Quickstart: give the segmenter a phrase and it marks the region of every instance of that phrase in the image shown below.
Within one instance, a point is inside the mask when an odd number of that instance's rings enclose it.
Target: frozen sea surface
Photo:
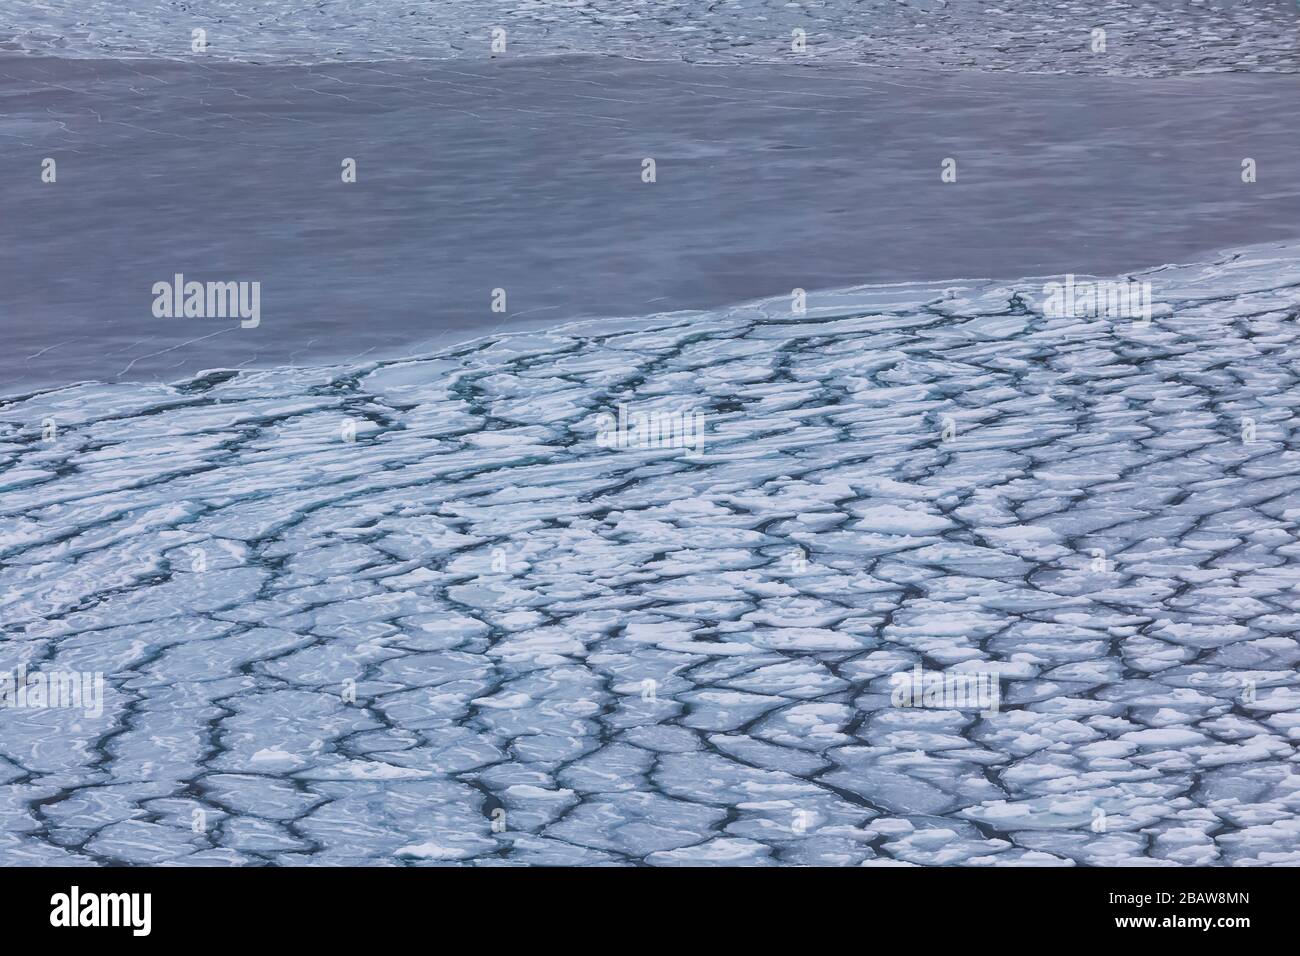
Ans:
[[[78,385],[0,403],[0,669],[104,673],[109,687],[102,716],[69,709],[0,708],[0,859],[8,863],[1282,864],[1299,864],[1300,457],[1295,448],[1300,247],[1274,245],[1147,273],[1157,305],[1152,322],[1044,316],[1040,281],[898,285],[815,295],[802,315],[782,300],[709,313],[491,337],[429,357],[368,365],[215,373],[177,385]],[[596,442],[597,417],[621,405],[703,413],[703,451],[612,449]],[[999,712],[890,706],[890,676],[921,664],[930,671],[999,671]]]
[[[163,0],[47,0],[39,5],[10,4],[0,11],[0,49],[65,56],[189,58],[193,29],[207,30],[207,56],[260,62],[480,57],[488,52],[493,28],[505,29],[509,56],[580,52],[695,62],[838,61],[886,66],[1062,73],[1103,73],[1145,76],[1228,71],[1295,72],[1300,65],[1296,42],[1298,11],[1294,0],[1015,0],[1003,3],[974,0],[727,0],[705,3],[694,0],[498,0],[405,4],[390,0],[325,0],[309,4],[279,0],[213,0],[194,6]],[[794,30],[806,32],[807,53],[791,50]],[[1105,53],[1093,51],[1093,30],[1106,30]]]

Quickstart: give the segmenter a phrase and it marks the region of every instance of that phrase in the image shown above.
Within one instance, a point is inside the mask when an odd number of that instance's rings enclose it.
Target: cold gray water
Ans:
[[[705,66],[590,57],[311,66],[12,58],[0,63],[6,110],[0,122],[0,167],[7,183],[0,279],[7,316],[0,379],[8,395],[72,380],[174,381],[208,368],[290,365],[406,355],[504,328],[543,327],[574,319],[717,307],[757,297],[868,282],[1064,273],[1110,273],[1199,257],[1223,247],[1292,237],[1300,220],[1300,127],[1282,120],[1300,99],[1300,77],[1243,75],[1152,79],[899,71],[848,65]],[[155,318],[152,286],[179,273],[196,281],[260,281],[261,325],[246,329],[224,318]],[[57,162],[57,182],[42,182],[40,162],[48,155]],[[1242,183],[1242,158],[1258,163],[1258,182]],[[357,182],[342,182],[343,159],[357,160]],[[941,162],[956,161],[956,183],[941,182]],[[641,181],[646,157],[656,162],[656,182]],[[492,312],[493,289],[505,290],[504,311]]]

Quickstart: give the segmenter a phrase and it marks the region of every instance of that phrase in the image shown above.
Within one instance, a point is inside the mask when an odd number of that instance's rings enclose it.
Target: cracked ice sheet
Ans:
[[[1149,327],[1122,320],[1044,317],[1039,282],[895,286],[812,295],[807,315],[789,315],[787,302],[485,339],[434,356],[354,367],[214,373],[176,386],[78,385],[0,403],[0,670],[104,673],[103,711],[0,707],[0,843],[7,863],[873,865],[1300,864],[1299,683],[1300,457],[1294,447],[1300,247],[1270,246],[1147,273],[1159,307]],[[704,451],[611,449],[595,441],[597,416],[622,404],[703,412]],[[890,676],[920,665],[930,670],[997,670],[1003,683],[1000,710],[891,707]]]

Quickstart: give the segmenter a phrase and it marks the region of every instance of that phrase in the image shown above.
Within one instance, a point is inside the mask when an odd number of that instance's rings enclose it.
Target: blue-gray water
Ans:
[[[1120,271],[1192,258],[1221,247],[1292,237],[1300,217],[1300,130],[1280,120],[1300,97],[1300,77],[1246,75],[1152,78],[909,72],[843,64],[710,66],[587,56],[477,62],[287,65],[14,57],[0,62],[0,168],[6,183],[0,274],[8,346],[0,357],[3,395],[74,380],[173,381],[207,368],[303,364],[409,354],[499,328],[548,326],[578,318],[715,307],[768,295],[878,281]],[[251,330],[224,319],[155,318],[151,288],[178,273],[194,280],[261,282],[261,325]],[[1241,182],[1241,160],[1258,162],[1258,183]],[[341,182],[341,160],[357,160],[357,183]],[[957,162],[957,182],[941,183],[941,161]],[[44,157],[56,160],[57,182],[40,179]],[[641,182],[645,157],[656,160],[656,183]],[[490,310],[496,288],[506,290],[505,313]]]

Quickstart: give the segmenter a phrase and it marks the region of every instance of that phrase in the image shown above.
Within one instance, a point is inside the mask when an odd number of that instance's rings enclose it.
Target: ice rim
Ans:
[[[364,362],[327,362],[308,365],[274,365],[255,368],[211,367],[168,383],[91,379],[0,395],[0,412],[7,406],[46,394],[92,385],[155,387],[190,390],[214,380],[272,372],[332,370],[353,378],[388,366],[435,361],[524,337],[553,335],[593,340],[630,331],[670,330],[683,325],[724,322],[731,316],[740,321],[813,321],[849,317],[870,312],[904,313],[948,303],[948,312],[960,302],[1001,301],[1041,313],[1049,284],[1066,282],[1066,274],[1045,274],[1014,279],[964,278],[867,283],[836,289],[796,290],[803,294],[803,312],[792,312],[792,294],[769,296],[722,308],[690,309],[647,314],[589,318],[554,325],[548,318],[529,322],[506,317],[511,327],[482,333],[466,330],[439,333],[440,340],[457,333],[460,339],[423,352],[418,345],[406,354]],[[1169,318],[1180,304],[1211,297],[1216,290],[1205,286],[1242,269],[1257,272],[1261,282],[1255,290],[1244,290],[1230,283],[1222,290],[1224,295],[1238,295],[1248,291],[1279,291],[1291,286],[1266,283],[1269,266],[1276,265],[1287,273],[1300,262],[1300,239],[1257,243],[1220,250],[1192,261],[1157,265],[1109,276],[1081,273],[1070,277],[1080,283],[1150,282],[1157,297],[1157,314]],[[1188,279],[1199,270],[1221,270],[1194,280]]]

